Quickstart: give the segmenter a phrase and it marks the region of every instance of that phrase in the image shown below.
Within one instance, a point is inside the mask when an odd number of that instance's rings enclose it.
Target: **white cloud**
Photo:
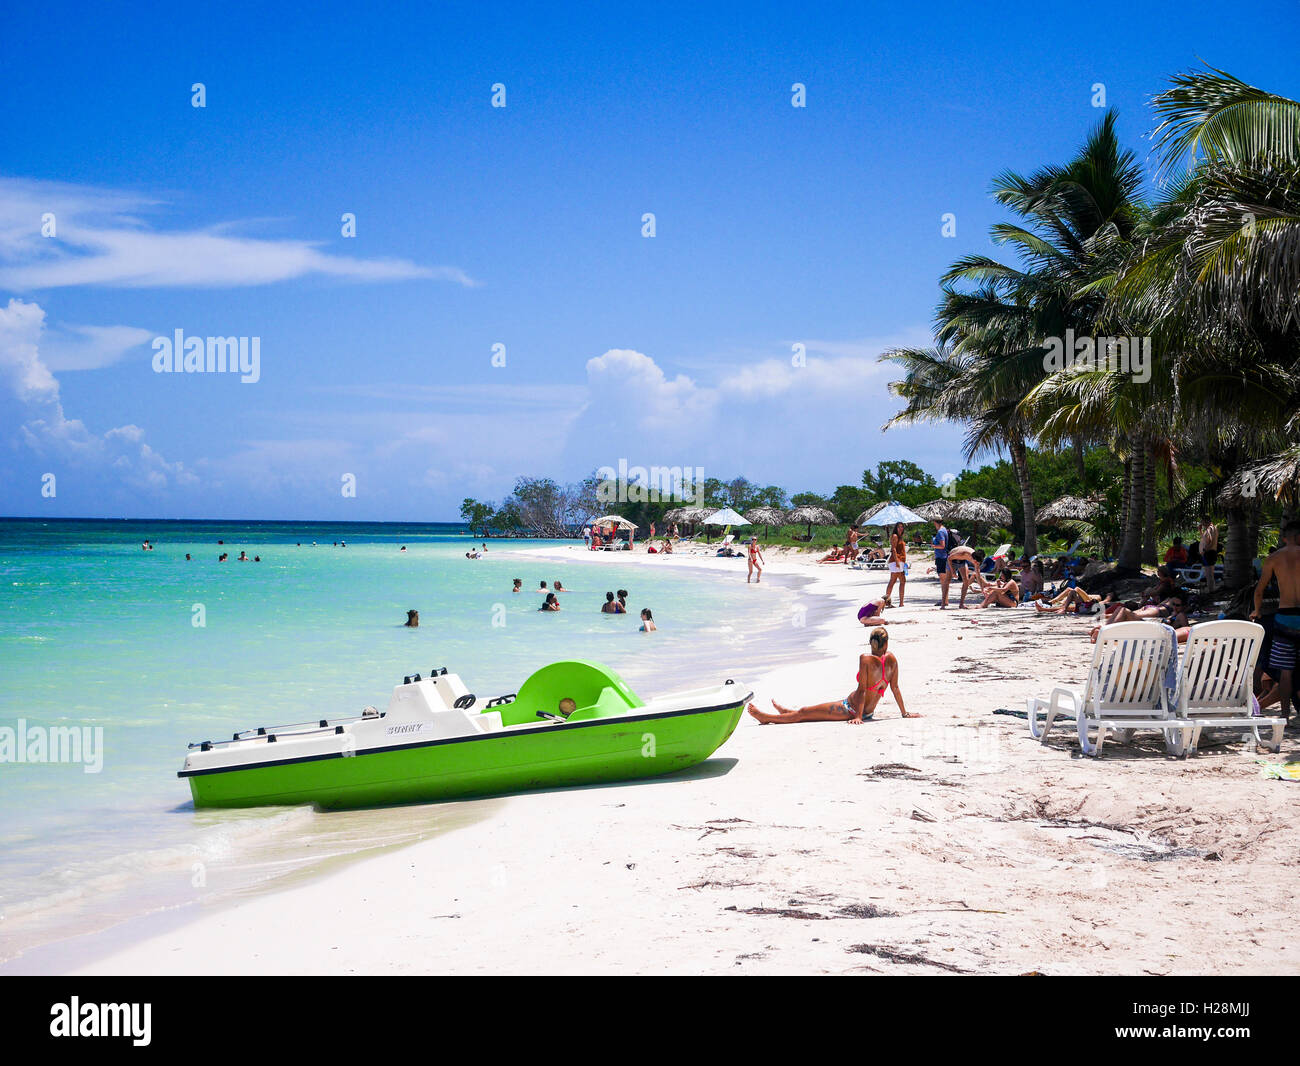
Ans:
[[[98,369],[115,364],[131,350],[152,340],[155,334],[147,329],[122,325],[110,326],[67,325],[60,328],[47,330],[41,344],[41,358],[51,372]]]
[[[33,452],[42,457],[112,471],[115,479],[129,488],[154,490],[195,484],[195,476],[179,462],[168,462],[145,442],[143,430],[132,424],[113,428],[97,436],[81,420],[67,417],[61,402],[58,382],[39,354],[45,323],[45,312],[39,305],[12,298],[6,307],[0,308],[0,381],[17,406],[19,439]]]
[[[316,275],[366,282],[432,278],[471,287],[477,283],[459,268],[447,266],[428,267],[398,258],[359,259],[323,252],[322,242],[240,236],[230,233],[231,223],[215,224],[206,228],[161,230],[144,222],[145,217],[157,214],[162,205],[155,199],[115,191],[24,179],[0,178],[0,286],[23,291],[82,285],[125,287],[227,287],[265,284]],[[42,219],[53,215],[54,236],[42,236]]]

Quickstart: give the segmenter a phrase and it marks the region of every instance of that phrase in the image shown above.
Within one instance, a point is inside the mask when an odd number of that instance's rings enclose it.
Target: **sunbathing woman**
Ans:
[[[819,563],[829,563],[840,562],[843,558],[839,546],[834,546],[827,555],[818,560]]]
[[[762,712],[751,702],[746,710],[761,724],[786,724],[802,722],[835,721],[857,724],[872,718],[883,693],[890,688],[903,718],[916,718],[920,714],[906,712],[899,687],[898,663],[894,655],[888,651],[888,632],[883,628],[877,628],[871,633],[870,642],[873,654],[860,655],[856,688],[843,700],[795,709],[785,708],[773,702],[776,714]]]
[[[999,573],[999,581],[995,584],[985,583],[984,599],[980,605],[982,609],[994,606],[1007,607],[1017,607],[1020,595],[1020,586],[1013,576],[1009,568],[1004,567]]]

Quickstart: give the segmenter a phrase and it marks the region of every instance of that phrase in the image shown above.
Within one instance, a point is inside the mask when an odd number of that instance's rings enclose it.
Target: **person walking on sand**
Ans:
[[[1272,580],[1276,579],[1279,593],[1279,606],[1274,616],[1269,665],[1279,672],[1278,688],[1282,713],[1289,719],[1293,705],[1300,714],[1300,701],[1294,687],[1294,673],[1300,641],[1300,519],[1292,519],[1281,529],[1282,547],[1264,559],[1260,581],[1256,587],[1251,620],[1258,622],[1262,613],[1265,592]]]
[[[897,659],[888,649],[888,631],[879,626],[870,635],[871,654],[860,654],[856,688],[844,699],[795,709],[783,707],[772,700],[776,715],[760,711],[753,702],[747,706],[748,713],[762,724],[790,724],[802,722],[836,721],[857,724],[872,719],[885,689],[891,690],[903,718],[918,718],[920,714],[906,711],[899,687],[899,669]]]
[[[756,583],[761,581],[762,567],[765,561],[761,551],[758,546],[758,539],[756,535],[750,537],[748,547],[747,560],[748,564],[747,583],[750,583],[751,579]]]
[[[898,604],[900,608],[904,606],[907,560],[907,547],[904,534],[905,526],[901,521],[896,523],[890,537],[889,561],[888,566],[890,576],[885,593],[885,598],[890,598],[896,581],[899,587]]]

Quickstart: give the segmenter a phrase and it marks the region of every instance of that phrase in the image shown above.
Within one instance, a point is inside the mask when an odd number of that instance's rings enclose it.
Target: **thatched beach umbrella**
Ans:
[[[954,499],[940,498],[921,505],[914,509],[919,514],[928,520],[938,519],[946,521],[957,501]]]
[[[778,526],[786,524],[787,518],[786,512],[778,508],[765,506],[752,509],[745,513],[745,517],[752,524],[765,526],[765,536],[770,536],[770,526]]]
[[[593,526],[599,527],[610,526],[616,529],[626,529],[629,534],[629,547],[634,542],[635,532],[639,527],[627,519],[617,515],[611,514],[592,520]]]
[[[1037,511],[1036,516],[1038,521],[1051,525],[1081,521],[1090,522],[1094,520],[1100,509],[1100,501],[1095,497],[1086,498],[1067,495],[1053,501]]]
[[[667,522],[674,522],[681,521],[684,517],[686,507],[676,507],[666,511],[662,517],[662,521]]]
[[[811,539],[811,525],[828,525],[835,524],[837,519],[834,513],[826,508],[811,506],[803,506],[790,511],[786,517],[789,522],[806,524],[808,528],[808,538]]]
[[[1001,526],[1009,526],[1012,518],[1010,509],[1000,503],[984,498],[975,497],[956,501],[945,517],[944,521],[969,522],[974,526],[974,535],[978,536],[980,525]]]

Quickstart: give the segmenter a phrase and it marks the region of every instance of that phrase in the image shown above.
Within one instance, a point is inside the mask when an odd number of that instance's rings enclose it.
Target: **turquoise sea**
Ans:
[[[597,565],[519,555],[520,550],[564,542],[489,540],[485,557],[469,561],[464,553],[479,544],[454,525],[0,519],[0,759],[0,852],[0,961],[34,945],[146,912],[252,889],[371,848],[392,846],[474,822],[501,800],[325,815],[308,808],[230,812],[194,811],[186,784],[175,776],[188,742],[225,736],[240,728],[355,713],[368,703],[382,707],[404,675],[446,666],[482,696],[511,692],[536,667],[562,657],[584,656],[608,663],[646,696],[751,673],[800,656],[790,621],[798,590],[777,582],[747,589],[740,561],[733,575],[655,568],[602,557]],[[5,736],[68,726],[102,736],[102,769],[88,774],[84,763],[19,761],[3,755]],[[567,585],[561,613],[540,613],[538,582]],[[629,589],[628,616],[600,615],[605,590]],[[652,607],[660,632],[641,635],[637,612]],[[402,626],[410,607],[420,611],[419,629]],[[522,578],[525,592],[511,594],[513,577]],[[236,562],[241,551],[261,562]]]

